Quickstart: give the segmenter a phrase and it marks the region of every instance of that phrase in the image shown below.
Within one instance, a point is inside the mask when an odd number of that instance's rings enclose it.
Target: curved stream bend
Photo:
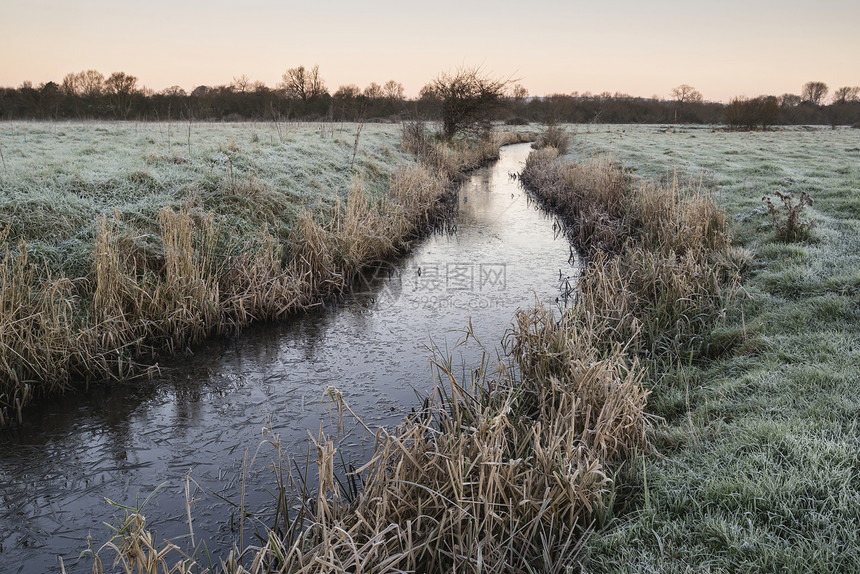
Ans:
[[[470,320],[476,336],[489,348],[498,347],[517,309],[559,297],[560,280],[573,274],[569,242],[555,232],[554,220],[535,207],[510,174],[520,172],[530,144],[503,147],[498,163],[476,171],[460,190],[456,232],[430,236],[392,268],[384,268],[368,286],[341,302],[277,325],[258,325],[229,340],[210,341],[192,355],[173,362],[154,383],[110,385],[33,408],[22,430],[0,433],[0,560],[6,572],[37,573],[59,570],[57,556],[62,555],[67,572],[90,572],[91,559],[77,560],[90,530],[97,544],[111,537],[103,521],[122,512],[106,504],[105,499],[132,506],[163,485],[146,506],[147,526],[168,539],[188,534],[184,491],[186,474],[195,481],[194,530],[198,543],[203,539],[213,556],[223,555],[238,538],[235,507],[224,500],[240,501],[244,460],[253,456],[265,425],[270,425],[290,454],[301,460],[308,447],[308,430],[314,433],[331,419],[320,398],[328,385],[336,386],[369,425],[393,425],[416,404],[415,394],[431,389],[430,345],[466,365],[480,359],[481,349],[474,345],[456,346]],[[271,507],[272,475],[266,461],[259,461],[244,474],[245,506],[251,511]],[[362,457],[359,438],[346,447],[347,456]]]

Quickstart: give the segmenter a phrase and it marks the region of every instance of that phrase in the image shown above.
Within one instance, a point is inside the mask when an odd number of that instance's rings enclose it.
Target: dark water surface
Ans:
[[[322,423],[331,428],[329,404],[323,400],[325,388],[333,384],[370,427],[396,424],[433,386],[431,346],[467,368],[479,360],[483,351],[473,342],[458,346],[471,319],[474,332],[488,350],[498,349],[517,308],[531,307],[536,298],[553,303],[567,287],[559,278],[574,275],[568,240],[555,232],[555,222],[532,203],[509,174],[519,172],[530,147],[526,143],[503,148],[498,163],[475,172],[460,191],[456,229],[430,236],[392,267],[382,268],[366,286],[345,300],[277,325],[256,325],[234,338],[212,341],[162,367],[162,376],[151,382],[105,386],[38,406],[27,413],[23,428],[0,432],[0,572],[27,573],[59,572],[58,555],[63,557],[67,572],[90,572],[92,561],[86,556],[78,561],[89,531],[98,546],[112,534],[104,522],[114,523],[124,512],[105,500],[135,507],[163,484],[143,509],[149,526],[161,537],[172,538],[188,534],[185,498],[186,475],[191,477],[195,541],[204,541],[213,556],[222,556],[239,538],[237,506],[242,495],[244,465],[244,507],[263,518],[272,501],[271,448],[262,448],[253,466],[247,465],[261,443],[266,425],[279,435],[286,452],[302,461],[309,448],[308,429],[316,436]],[[343,446],[344,456],[359,461],[363,458],[360,433],[354,431]],[[245,519],[244,544],[251,543],[255,520]],[[181,538],[175,542],[184,549],[190,541]]]

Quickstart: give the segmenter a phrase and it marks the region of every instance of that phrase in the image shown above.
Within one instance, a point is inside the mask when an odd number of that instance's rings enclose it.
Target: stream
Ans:
[[[396,425],[433,387],[433,353],[450,359],[468,374],[486,351],[495,357],[517,309],[533,307],[536,300],[561,306],[577,268],[569,243],[555,219],[539,209],[510,175],[521,171],[530,144],[503,146],[499,162],[475,171],[460,189],[455,217],[449,225],[417,243],[412,250],[393,264],[379,266],[350,296],[278,324],[257,324],[234,337],[215,339],[161,365],[161,374],[151,381],[103,385],[31,407],[21,427],[0,431],[0,571],[14,573],[60,572],[59,555],[67,572],[91,572],[92,559],[84,554],[90,532],[96,547],[111,538],[110,528],[125,512],[120,506],[137,507],[148,498],[143,513],[158,539],[171,538],[182,548],[190,547],[185,484],[195,501],[191,504],[195,542],[204,543],[213,558],[223,557],[235,543],[252,544],[254,528],[266,523],[274,489],[271,448],[263,447],[251,465],[266,428],[280,437],[282,448],[296,461],[303,461],[321,427],[334,431],[332,407],[324,397],[326,387],[335,386],[355,413],[371,428]],[[345,460],[366,461],[373,441],[348,417],[346,438],[340,449]],[[244,507],[260,520],[246,517],[240,534],[238,506],[244,494]],[[113,557],[108,551],[102,556],[108,568]],[[463,342],[470,323],[474,337]],[[202,550],[197,558],[208,564]]]

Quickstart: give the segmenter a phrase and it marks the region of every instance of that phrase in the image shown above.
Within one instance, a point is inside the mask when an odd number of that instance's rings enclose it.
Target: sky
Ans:
[[[189,91],[199,85],[224,85],[243,75],[274,88],[288,68],[317,65],[331,93],[340,85],[400,82],[411,97],[439,73],[478,65],[490,76],[516,79],[534,96],[575,92],[620,92],[643,97],[669,97],[673,86],[692,84],[710,101],[726,101],[740,95],[799,93],[805,81],[825,81],[831,88],[860,85],[860,0],[726,0],[706,3],[693,0],[539,1],[440,0],[418,4],[407,0],[62,0],[0,0],[0,86],[18,87],[23,81],[60,83],[65,74],[94,68],[106,75],[119,70],[138,77],[139,84],[158,91],[176,84]]]

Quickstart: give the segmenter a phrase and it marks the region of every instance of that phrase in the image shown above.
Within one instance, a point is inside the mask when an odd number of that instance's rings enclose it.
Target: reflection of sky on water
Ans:
[[[162,377],[152,383],[112,385],[52,402],[30,413],[25,429],[0,435],[0,545],[0,560],[15,572],[40,572],[57,568],[56,554],[63,554],[68,573],[89,571],[89,561],[74,564],[90,530],[98,543],[107,539],[110,531],[102,524],[114,512],[104,498],[131,505],[164,484],[146,507],[147,524],[163,537],[187,535],[183,478],[189,473],[198,486],[194,508],[194,533],[219,555],[238,537],[229,519],[235,509],[221,498],[240,500],[244,460],[253,458],[267,424],[280,436],[285,450],[302,461],[308,450],[308,431],[333,430],[323,390],[334,385],[369,427],[396,424],[418,401],[415,397],[432,389],[431,347],[466,368],[479,362],[483,351],[474,341],[459,346],[470,320],[475,335],[494,356],[517,309],[532,306],[536,297],[552,303],[559,293],[559,277],[572,275],[569,242],[553,233],[553,222],[533,205],[508,173],[518,172],[528,150],[528,144],[504,148],[499,163],[477,172],[461,189],[455,232],[431,235],[395,266],[384,266],[367,276],[356,295],[278,325],[256,325],[233,339],[211,341],[188,356],[176,358],[163,368]],[[245,476],[245,503],[252,513],[269,507],[272,497],[271,449],[263,448]],[[342,445],[345,459],[362,459],[362,446],[373,446],[349,420],[350,434]]]

